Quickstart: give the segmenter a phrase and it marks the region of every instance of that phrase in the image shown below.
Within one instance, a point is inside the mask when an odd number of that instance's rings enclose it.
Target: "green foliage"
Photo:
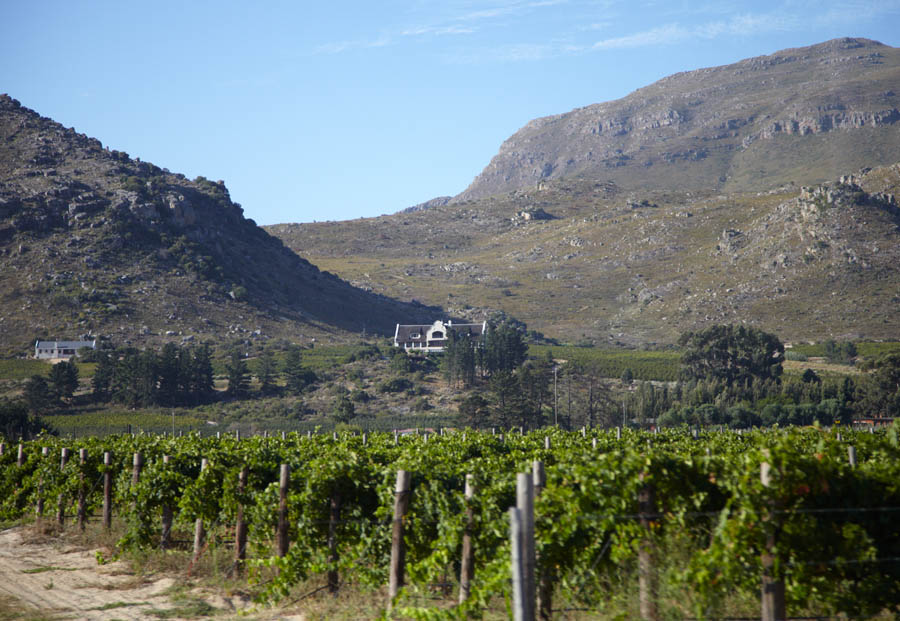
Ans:
[[[680,353],[673,351],[648,351],[624,349],[604,349],[592,347],[529,345],[529,355],[535,358],[550,355],[554,358],[594,365],[603,378],[621,378],[627,369],[632,370],[634,380],[675,381],[679,376]]]
[[[51,366],[42,360],[28,359],[4,359],[0,361],[0,380],[20,380],[27,379],[35,375],[48,376]]]
[[[685,377],[692,379],[720,379],[729,384],[745,382],[752,379],[777,380],[782,373],[782,362],[784,347],[776,336],[751,327],[731,325],[715,325],[697,332],[687,332],[680,337],[679,344],[686,349],[682,355],[682,364]]]
[[[316,380],[316,376],[314,372],[304,366],[303,362],[306,356],[301,350],[299,346],[293,345],[289,347],[284,359],[282,370],[285,380],[285,387],[288,392],[296,395],[301,394],[306,387],[312,385]]]
[[[54,397],[59,400],[70,400],[78,386],[78,369],[74,362],[63,361],[54,364],[50,371],[49,380],[49,386]]]
[[[336,399],[332,413],[332,418],[339,423],[348,423],[355,417],[355,407],[353,401],[345,395],[342,395]]]
[[[46,436],[25,444],[25,464],[18,468],[11,452],[0,458],[0,520],[14,520],[31,511],[39,496],[73,498],[83,492],[90,512],[100,506],[103,451],[112,452],[116,512],[127,526],[117,551],[152,549],[159,545],[159,520],[164,506],[175,509],[175,529],[185,531],[201,518],[212,538],[227,537],[240,506],[249,527],[250,575],[261,581],[263,599],[283,598],[298,582],[337,569],[341,582],[376,588],[385,583],[389,565],[394,481],[398,468],[412,472],[412,492],[405,524],[407,586],[395,605],[396,614],[411,618],[461,618],[482,616],[491,603],[510,596],[508,507],[515,503],[516,472],[528,472],[534,459],[544,461],[547,483],[535,501],[536,545],[541,567],[566,594],[568,605],[592,611],[607,609],[611,585],[635,579],[638,552],[644,540],[661,552],[664,587],[685,594],[660,613],[665,618],[720,618],[729,616],[726,598],[758,600],[761,555],[772,532],[778,532],[775,573],[786,582],[789,611],[814,609],[833,617],[896,613],[900,595],[900,547],[890,510],[900,504],[900,452],[896,428],[874,434],[813,428],[739,434],[702,432],[696,439],[684,428],[653,434],[625,429],[620,440],[614,431],[507,433],[502,437],[478,432],[402,437],[396,445],[391,434],[370,433],[364,446],[361,436],[348,433],[268,438],[119,436],[65,441]],[[456,568],[468,510],[472,510],[476,576],[468,602],[459,608],[419,608],[419,597]],[[271,543],[278,501],[278,471],[282,462],[292,468],[287,497],[290,550],[284,558],[273,557]],[[649,531],[637,518],[639,490],[652,485],[659,516],[651,518]],[[88,450],[84,467],[75,458],[60,470],[58,456],[62,447]],[[131,483],[131,455],[140,450],[146,463],[136,486]],[[463,496],[466,475],[471,473],[477,493],[469,500]],[[847,444],[856,447],[859,463],[854,469],[847,463]],[[770,465],[771,483],[763,487],[759,475],[762,462]],[[246,488],[236,485],[241,468],[248,469]],[[277,576],[260,574],[263,567],[278,568]],[[704,408],[702,417],[715,418],[715,408]],[[681,551],[670,563],[665,551]],[[544,449],[544,436],[549,436],[553,450]],[[53,457],[40,457],[45,445]],[[200,458],[209,460],[201,473]]]
[[[49,429],[42,422],[40,418],[30,415],[27,406],[20,402],[13,402],[5,400],[0,400],[0,436],[11,440],[19,438],[27,440],[35,436],[43,430]]]
[[[413,383],[409,379],[402,377],[394,377],[378,383],[376,386],[376,391],[380,393],[396,393],[405,391],[410,389],[413,387]]]
[[[824,354],[828,361],[834,363],[849,364],[853,364],[854,360],[858,354],[857,348],[853,342],[847,341],[839,343],[830,339],[823,344]]]
[[[226,364],[226,370],[228,382],[226,391],[229,396],[236,397],[243,396],[247,391],[249,387],[249,372],[242,353],[237,349],[233,349]]]
[[[46,379],[40,375],[34,375],[26,382],[23,393],[24,400],[28,408],[32,413],[40,415],[46,413],[56,404],[50,387]]]

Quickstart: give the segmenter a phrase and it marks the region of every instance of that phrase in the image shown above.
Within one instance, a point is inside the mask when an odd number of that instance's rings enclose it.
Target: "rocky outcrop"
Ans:
[[[120,152],[103,148],[101,143],[29,110],[7,95],[0,95],[0,323],[0,351],[15,339],[28,340],[61,324],[76,324],[71,330],[121,333],[121,339],[150,337],[171,331],[195,333],[218,339],[217,325],[249,320],[268,327],[270,333],[290,337],[303,331],[388,333],[398,321],[415,323],[432,315],[430,310],[369,293],[311,265],[244,216],[242,206],[233,202],[224,183],[199,177],[193,180]]]
[[[613,181],[625,189],[720,188],[735,190],[760,189],[760,184],[776,187],[788,181],[807,183],[833,178],[843,170],[894,162],[900,159],[900,50],[870,40],[845,38],[722,66],[672,75],[616,101],[597,104],[529,122],[500,146],[499,152],[463,193],[453,199],[458,202],[535,186],[548,179],[580,176]],[[769,153],[776,138],[797,141],[789,166],[773,164]],[[846,141],[847,132],[872,132],[854,143]],[[817,139],[816,148],[807,148],[806,140]],[[784,153],[791,147],[779,144],[776,149]]]

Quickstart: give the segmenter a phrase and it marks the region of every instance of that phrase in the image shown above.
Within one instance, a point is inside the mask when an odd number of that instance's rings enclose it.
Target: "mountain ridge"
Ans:
[[[239,339],[278,337],[306,342],[315,337],[346,338],[353,332],[390,333],[396,322],[423,318],[425,309],[362,291],[311,265],[244,216],[242,207],[232,201],[224,182],[197,177],[194,181],[118,151],[105,149],[100,142],[39,115],[7,95],[0,95],[0,292],[0,348],[18,352],[35,338],[91,333],[114,336],[118,341],[139,343],[176,338]]]
[[[497,156],[461,195],[422,210],[354,221],[266,227],[301,255],[362,287],[394,297],[445,306],[450,314],[476,319],[502,309],[552,338],[605,344],[674,343],[679,333],[713,323],[745,322],[772,331],[789,340],[833,338],[896,338],[900,324],[894,309],[900,301],[900,224],[896,198],[900,193],[900,49],[864,39],[843,38],[723,65],[668,76],[621,99],[533,120],[504,142]]]
[[[459,202],[539,185],[542,180],[583,175],[610,179],[626,189],[703,188],[737,191],[775,187],[787,182],[806,183],[821,182],[866,165],[887,164],[900,160],[900,50],[869,39],[841,38],[806,47],[792,48],[730,64],[677,73],[638,89],[621,99],[594,104],[530,121],[503,143],[498,153],[466,189],[452,200]],[[828,149],[831,142],[835,154],[853,143],[852,156],[835,158],[826,170],[821,165],[812,173],[797,165],[766,166],[772,141],[793,137],[796,149]],[[870,144],[872,138],[842,135],[839,130],[866,130],[875,128],[890,129],[890,135]],[[872,162],[876,150],[886,151]],[[884,88],[874,88],[874,82],[883,83]]]

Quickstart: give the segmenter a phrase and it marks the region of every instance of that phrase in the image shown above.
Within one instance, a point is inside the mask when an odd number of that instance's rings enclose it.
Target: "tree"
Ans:
[[[825,356],[830,363],[852,364],[855,358],[858,354],[857,349],[854,343],[849,341],[837,342],[832,338],[824,342],[824,350]]]
[[[236,348],[231,351],[228,361],[225,366],[228,382],[226,392],[229,396],[236,397],[244,395],[247,391],[249,384],[249,375],[247,366],[240,351]]]
[[[296,345],[292,345],[288,349],[283,365],[283,372],[285,379],[285,387],[289,393],[297,395],[301,393],[309,385],[315,382],[316,378],[315,374],[302,366],[302,355],[300,347]]]
[[[458,409],[459,413],[459,421],[462,426],[470,427],[476,429],[483,426],[488,422],[489,412],[489,403],[484,397],[477,393],[472,393],[460,402]]]
[[[509,321],[504,321],[498,324],[488,324],[484,338],[483,369],[490,375],[499,371],[511,372],[525,361],[528,348],[524,338],[524,324],[516,325]]]
[[[166,343],[161,351],[158,362],[159,385],[158,390],[160,404],[174,406],[179,400],[181,391],[180,382],[181,369],[182,367],[180,358],[185,352],[173,343]]]
[[[476,351],[480,346],[479,340],[468,334],[457,334],[454,330],[449,330],[448,339],[443,352],[442,365],[447,382],[457,386],[461,385],[467,387],[475,383],[476,369]]]
[[[208,343],[204,343],[198,347],[192,349],[190,356],[184,356],[186,369],[182,368],[183,380],[189,387],[189,393],[195,402],[206,402],[214,394],[214,380],[211,349]]]
[[[45,427],[37,417],[29,416],[28,407],[20,402],[12,402],[5,400],[0,400],[0,433],[6,440],[11,440],[17,436],[24,440],[28,440],[38,434]]]
[[[807,368],[804,372],[801,379],[803,383],[812,384],[810,383],[821,384],[821,378],[817,375],[813,369]]]
[[[880,357],[876,361],[867,364],[866,368],[872,370],[869,381],[864,393],[863,407],[865,411],[877,416],[892,417],[900,417],[900,353],[894,353]]]
[[[96,367],[91,381],[92,391],[92,395],[95,401],[105,402],[109,400],[112,381],[115,370],[115,361],[112,355],[107,351],[98,351],[96,354]]]
[[[257,362],[257,377],[260,384],[260,393],[267,394],[273,391],[277,371],[276,364],[274,356],[271,350],[266,349],[260,355]]]
[[[736,383],[749,384],[753,380],[777,380],[781,377],[784,346],[776,336],[752,327],[729,325],[715,325],[697,332],[687,332],[680,337],[679,344],[686,349],[682,356],[682,368],[684,376],[689,379],[720,379],[730,386]]]
[[[35,414],[40,414],[50,409],[53,405],[54,399],[49,386],[45,378],[40,375],[33,375],[26,383],[24,389],[24,398],[28,409]]]
[[[78,369],[74,362],[63,361],[53,365],[50,372],[49,381],[52,392],[57,399],[66,400],[70,400],[78,386]]]
[[[352,401],[345,395],[340,395],[335,402],[332,415],[335,421],[339,423],[348,423],[355,417],[355,407]]]

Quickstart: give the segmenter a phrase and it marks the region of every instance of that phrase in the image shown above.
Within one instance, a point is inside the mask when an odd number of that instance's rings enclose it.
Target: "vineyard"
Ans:
[[[743,432],[680,429],[654,433],[630,430],[542,431],[528,434],[461,431],[429,434],[287,434],[275,437],[121,435],[73,440],[45,437],[21,444],[4,442],[0,459],[0,519],[7,523],[35,519],[74,528],[83,520],[114,520],[124,531],[115,554],[163,549],[162,554],[183,554],[187,573],[200,556],[216,553],[227,558],[227,570],[250,581],[260,601],[275,601],[318,579],[328,590],[361,589],[389,604],[385,587],[394,580],[396,545],[403,546],[399,591],[390,604],[396,617],[428,619],[507,616],[513,594],[509,509],[517,503],[517,473],[531,473],[539,461],[545,474],[534,491],[534,541],[539,599],[544,616],[577,611],[581,618],[638,617],[648,604],[655,618],[709,618],[758,615],[761,579],[781,583],[789,616],[849,615],[858,618],[900,611],[900,450],[896,426],[874,432],[813,428]],[[410,473],[408,492],[395,493],[399,470]],[[464,598],[457,594],[463,564]]]

